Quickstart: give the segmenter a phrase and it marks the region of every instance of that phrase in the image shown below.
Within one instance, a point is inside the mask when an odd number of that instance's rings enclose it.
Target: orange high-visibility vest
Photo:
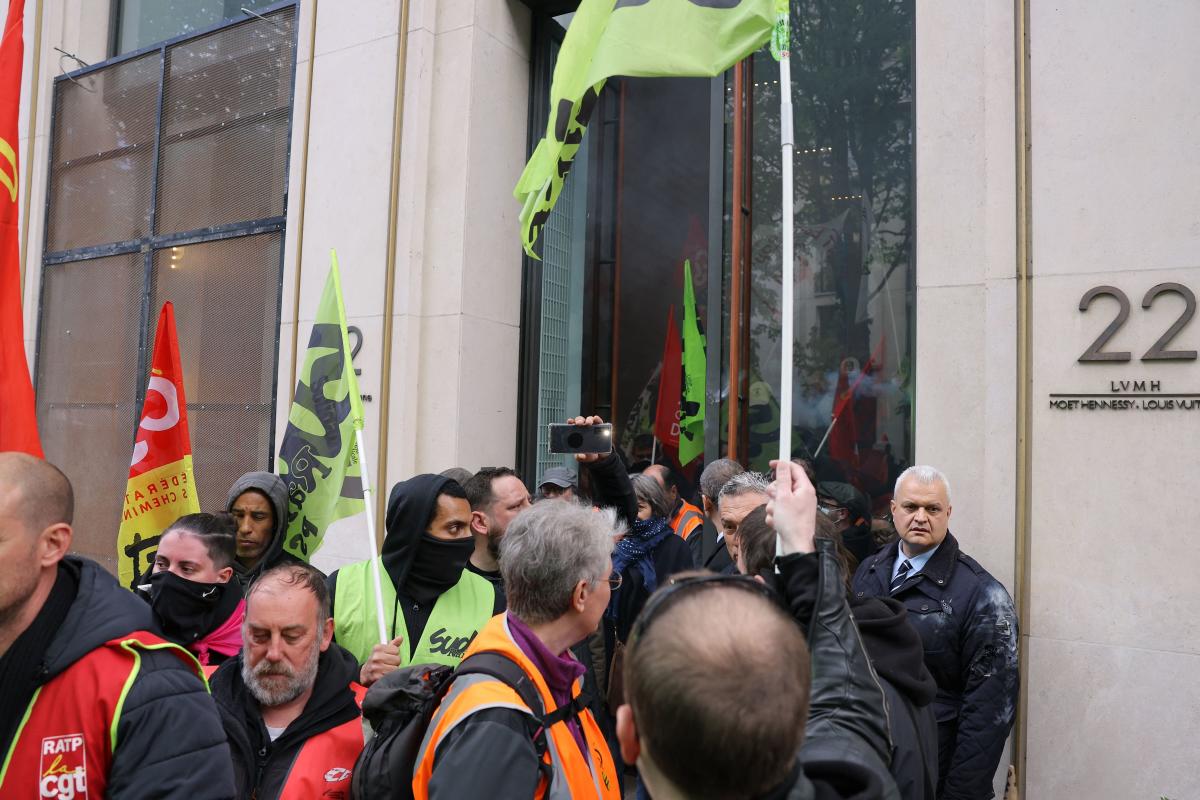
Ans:
[[[547,800],[579,800],[584,797],[602,800],[621,800],[619,777],[614,770],[613,760],[604,738],[590,711],[584,708],[577,717],[587,743],[588,757],[582,753],[565,720],[552,724],[546,732],[548,748],[545,758],[553,774],[549,794],[545,791],[545,780],[540,781],[535,797]],[[497,679],[484,674],[468,674],[456,678],[432,719],[418,755],[412,786],[415,800],[428,800],[428,791],[438,746],[447,733],[473,713],[491,708],[528,709],[516,691]],[[501,614],[491,619],[468,649],[464,660],[476,652],[498,652],[518,663],[538,689],[547,716],[558,708],[542,675],[516,643],[508,627],[508,614]],[[582,684],[581,678],[572,687],[572,697],[579,697]]]
[[[188,651],[145,631],[135,631],[97,647],[37,690],[26,709],[0,771],[0,797],[21,800],[25,798],[104,798],[113,755],[118,745],[118,724],[126,698],[141,668],[141,651],[168,649],[200,677],[200,665]]]
[[[685,540],[694,532],[702,526],[704,518],[703,512],[699,508],[683,499],[678,513],[672,519],[670,524],[676,534]]]

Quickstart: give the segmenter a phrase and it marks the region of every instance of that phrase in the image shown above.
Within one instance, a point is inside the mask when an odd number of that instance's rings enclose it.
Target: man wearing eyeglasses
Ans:
[[[813,798],[896,799],[898,790],[885,765],[889,752],[883,694],[874,679],[849,612],[836,558],[827,542],[814,543],[816,495],[803,469],[789,462],[771,462],[778,472],[767,511],[779,535],[782,556],[776,560],[786,612],[768,587],[749,578],[698,573],[678,577],[648,602],[630,637],[625,664],[626,704],[618,710],[618,736],[625,761],[635,762],[651,796],[663,800],[708,796],[802,800]]]
[[[933,707],[938,721],[938,800],[986,800],[994,796],[993,781],[1014,718],[1019,686],[1016,613],[1010,595],[979,563],[962,552],[949,527],[952,508],[948,479],[930,466],[914,466],[904,471],[897,480],[892,505],[893,518],[900,540],[887,546],[861,564],[854,577],[853,590],[857,596],[893,597],[903,603],[924,644],[926,665],[939,687]]]

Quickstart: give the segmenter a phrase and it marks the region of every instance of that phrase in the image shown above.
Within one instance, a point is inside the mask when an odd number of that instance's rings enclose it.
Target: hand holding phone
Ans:
[[[597,461],[603,456],[612,452],[612,425],[603,422],[599,416],[579,417],[567,420],[566,424],[549,424],[550,452],[575,454],[578,461],[585,463]]]

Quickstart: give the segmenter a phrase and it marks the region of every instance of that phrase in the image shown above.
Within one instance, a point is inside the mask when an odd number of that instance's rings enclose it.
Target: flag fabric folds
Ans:
[[[278,458],[278,473],[286,484],[289,502],[285,550],[307,562],[320,547],[331,522],[365,511],[355,430],[363,428],[364,413],[352,362],[336,254],[331,252],[331,266],[315,318]]]
[[[722,72],[760,47],[770,37],[776,21],[775,0],[583,0],[570,24],[558,56],[550,92],[550,108],[546,134],[535,149],[513,193],[523,206],[520,216],[522,242],[528,255],[535,257],[533,246],[559,195],[606,79],[619,75],[638,77],[674,76],[711,77]]]
[[[654,435],[665,448],[677,449],[679,444],[679,412],[681,403],[682,381],[682,355],[680,334],[676,324],[673,304],[669,310],[666,335],[664,341],[654,425]]]
[[[704,452],[705,391],[706,379],[706,344],[704,331],[697,312],[690,261],[684,261],[683,329],[682,334],[682,393],[680,418],[679,453],[679,466],[685,466]]]
[[[23,57],[23,0],[11,0],[0,45],[0,451],[22,451],[41,458],[42,451],[37,428],[35,400],[25,349],[21,292],[18,211],[18,123]]]
[[[172,303],[167,301],[160,312],[148,384],[135,440],[118,536],[118,578],[122,585],[133,590],[151,571],[160,535],[166,527],[180,516],[200,512],[195,486],[182,371]]]

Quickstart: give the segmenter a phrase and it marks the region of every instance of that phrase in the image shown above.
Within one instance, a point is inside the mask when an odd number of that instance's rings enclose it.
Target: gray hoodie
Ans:
[[[233,485],[228,493],[226,510],[230,511],[238,497],[248,490],[255,490],[267,497],[271,503],[274,513],[275,524],[272,538],[259,562],[253,568],[246,568],[237,561],[233,564],[235,572],[244,589],[264,571],[281,563],[296,562],[303,562],[283,549],[286,531],[288,507],[286,486],[280,477],[270,472],[256,471],[244,474]]]

